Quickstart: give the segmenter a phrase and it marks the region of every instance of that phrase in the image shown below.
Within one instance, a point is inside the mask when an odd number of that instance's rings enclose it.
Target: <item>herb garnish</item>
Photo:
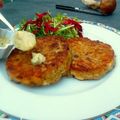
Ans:
[[[66,38],[81,37],[82,35],[82,29],[81,22],[79,20],[70,18],[64,15],[60,14],[58,14],[54,17],[53,18],[49,12],[45,12],[43,13],[36,13],[36,15],[34,19],[26,20],[22,21],[19,26],[19,30],[23,30],[31,32],[37,36],[35,37],[40,37],[48,35],[57,35],[62,36]]]

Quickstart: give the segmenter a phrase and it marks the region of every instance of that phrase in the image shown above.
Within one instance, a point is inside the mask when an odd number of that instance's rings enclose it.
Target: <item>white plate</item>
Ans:
[[[101,79],[97,81],[79,81],[75,79],[71,78],[64,78],[59,82],[57,84],[45,87],[31,88],[26,87],[15,83],[10,81],[10,80],[5,69],[5,65],[3,61],[0,61],[0,109],[6,112],[19,117],[35,120],[77,120],[89,118],[106,112],[120,105],[120,94],[118,93],[120,90],[120,43],[120,36],[114,32],[111,31],[105,28],[95,25],[84,23],[82,23],[84,36],[86,36],[92,39],[96,40],[100,40],[109,44],[112,45],[116,55],[116,64],[115,68],[104,77]]]

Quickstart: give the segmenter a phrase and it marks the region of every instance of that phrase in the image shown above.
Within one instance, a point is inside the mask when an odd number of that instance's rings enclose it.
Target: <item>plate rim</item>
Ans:
[[[83,21],[83,23],[93,25],[95,25],[99,27],[99,26],[111,31],[115,33],[120,36],[120,31],[116,29],[105,25],[100,23],[96,23],[91,21]],[[113,108],[111,109],[114,109],[114,105]],[[97,86],[100,87],[102,86]],[[91,91],[93,91],[92,89]],[[83,94],[85,94],[84,92]],[[117,107],[117,106],[116,105],[116,107]],[[3,111],[4,111],[4,110],[3,109]],[[106,110],[106,112],[107,112],[107,111]],[[105,113],[105,112],[104,111],[104,113]],[[102,112],[102,114],[103,114],[103,113]],[[15,116],[16,116],[16,115],[15,114]],[[24,116],[23,117],[24,119]],[[92,117],[92,116],[91,115],[91,117]],[[86,118],[85,117],[85,119],[86,119]]]

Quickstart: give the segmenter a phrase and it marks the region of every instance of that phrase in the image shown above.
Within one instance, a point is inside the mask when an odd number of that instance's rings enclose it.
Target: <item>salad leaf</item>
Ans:
[[[35,15],[34,19],[26,20],[25,19],[21,21],[21,23],[19,25],[19,30],[23,30],[31,32],[37,36],[35,37],[42,37],[48,35],[57,35],[62,36],[66,38],[81,37],[82,37],[82,28],[80,20],[76,18],[69,18],[69,17],[59,13],[54,17],[53,18],[49,12],[45,12],[43,13],[36,13],[36,17]]]

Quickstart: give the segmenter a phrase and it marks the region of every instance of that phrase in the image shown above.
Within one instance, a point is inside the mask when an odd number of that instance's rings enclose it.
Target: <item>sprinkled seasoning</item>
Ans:
[[[1,37],[0,40],[0,47],[4,47],[8,42],[8,39],[5,37]]]

